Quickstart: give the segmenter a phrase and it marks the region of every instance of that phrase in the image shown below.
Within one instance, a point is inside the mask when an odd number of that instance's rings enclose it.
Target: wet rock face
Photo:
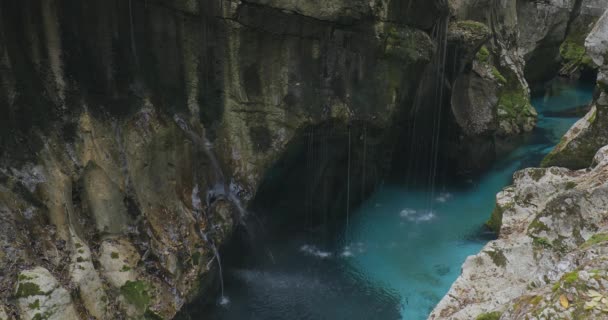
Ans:
[[[199,283],[214,284],[213,248],[228,240],[235,225],[243,219],[241,209],[253,198],[268,169],[281,157],[287,145],[308,128],[330,123],[342,128],[355,121],[359,123],[353,140],[359,139],[368,124],[375,132],[364,146],[370,150],[386,143],[388,129],[413,103],[420,76],[432,59],[437,47],[427,31],[448,12],[445,1],[362,1],[358,0],[314,1],[288,1],[144,0],[79,2],[29,0],[0,3],[0,111],[7,116],[0,119],[0,232],[0,266],[5,272],[0,279],[0,288],[16,287],[20,271],[44,267],[56,281],[65,309],[100,319],[155,317],[170,318],[198,292],[214,290]],[[34,315],[34,301],[13,304],[10,290],[0,292],[0,303],[9,315]],[[59,304],[40,300],[46,312]],[[378,162],[382,157],[363,156],[363,160]],[[367,176],[381,176],[375,170]]]
[[[598,68],[598,82],[599,93],[593,103],[592,108],[586,116],[575,124],[567,133],[560,143],[543,161],[542,166],[552,166],[556,165],[576,169],[587,167],[591,164],[595,150],[608,143],[608,132],[606,122],[608,103],[608,94],[606,82],[608,73],[607,64],[605,59],[608,52],[608,46],[606,45],[608,38],[608,14],[605,13],[599,20],[585,41],[585,45],[587,49],[587,53],[594,63]]]
[[[605,224],[608,193],[605,182],[608,175],[608,145],[597,152],[592,168],[576,171],[555,167],[542,169],[538,168],[525,169],[514,174],[514,185],[507,187],[497,195],[497,208],[492,219],[500,222],[496,227],[500,230],[499,239],[488,243],[479,254],[466,258],[461,275],[431,315],[430,319],[474,319],[479,316],[494,313],[497,319],[513,319],[554,316],[569,319],[596,319],[601,312],[600,308],[587,308],[583,305],[594,298],[589,290],[598,291],[600,295],[608,294],[604,284],[605,274],[595,269],[603,264],[601,256],[605,249],[607,231]]]

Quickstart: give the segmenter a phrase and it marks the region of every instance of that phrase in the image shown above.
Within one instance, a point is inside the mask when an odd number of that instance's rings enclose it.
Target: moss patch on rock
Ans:
[[[594,245],[599,243],[608,241],[608,234],[606,233],[602,233],[598,234],[595,234],[584,243],[581,246],[582,249],[585,249],[590,247]]]
[[[574,23],[568,35],[559,48],[559,53],[562,60],[562,66],[560,72],[563,75],[569,75],[577,71],[582,68],[587,69],[596,69],[597,67],[587,53],[585,46],[585,40],[591,29],[593,23],[582,24],[580,23]]]
[[[151,298],[148,292],[149,289],[147,284],[142,281],[127,281],[120,289],[121,293],[128,303],[134,306],[140,310],[146,310],[150,304]]]
[[[477,320],[499,320],[502,315],[502,313],[498,311],[493,311],[495,312],[484,313],[479,315],[474,319]]]
[[[41,291],[40,287],[37,284],[29,282],[24,282],[19,284],[17,291],[15,295],[18,298],[25,298],[30,296],[41,295],[45,295],[45,292]]]
[[[500,267],[505,267],[507,263],[507,259],[502,250],[498,249],[494,249],[493,251],[485,251],[486,254],[488,254],[494,263],[496,265]]]
[[[476,60],[482,63],[487,63],[489,60],[490,52],[486,46],[485,45],[480,48],[476,55]]]
[[[496,205],[491,215],[489,220],[486,222],[486,226],[497,234],[499,234],[502,223],[502,221],[504,210],[501,206],[497,205]]]

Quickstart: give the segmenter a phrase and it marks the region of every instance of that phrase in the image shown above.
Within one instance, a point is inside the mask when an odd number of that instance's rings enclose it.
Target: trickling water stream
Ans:
[[[297,233],[280,233],[258,238],[246,254],[241,248],[227,248],[226,252],[239,257],[225,266],[225,289],[232,302],[227,306],[214,306],[210,309],[198,306],[190,307],[187,312],[192,319],[403,319],[413,320],[425,319],[434,306],[447,291],[460,272],[460,267],[467,256],[478,252],[494,235],[484,230],[483,224],[489,217],[494,205],[495,194],[510,182],[513,172],[523,167],[536,166],[577,119],[568,111],[590,102],[594,86],[580,83],[554,82],[550,88],[532,100],[540,114],[537,128],[520,146],[498,161],[489,172],[477,180],[459,181],[458,187],[440,186],[411,190],[399,185],[384,186],[357,209],[348,214],[347,235],[341,233],[330,239],[313,231]],[[273,254],[267,255],[265,250],[271,250]]]

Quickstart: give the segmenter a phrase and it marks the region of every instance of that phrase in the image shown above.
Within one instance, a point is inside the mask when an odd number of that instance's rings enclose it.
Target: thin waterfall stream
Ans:
[[[538,126],[533,133],[523,138],[519,146],[496,162],[491,170],[479,178],[445,185],[414,187],[406,185],[383,185],[360,206],[348,210],[340,232],[329,237],[308,225],[284,232],[265,230],[266,235],[245,249],[240,246],[226,248],[223,254],[229,258],[224,260],[225,294],[232,299],[229,305],[196,306],[188,308],[190,319],[327,319],[425,319],[435,305],[447,291],[460,272],[460,267],[467,256],[477,253],[495,235],[483,228],[494,207],[495,194],[510,183],[512,175],[518,169],[537,165],[576,120],[569,111],[589,103],[593,93],[593,85],[578,82],[554,81],[546,90],[533,96],[532,102],[539,112]],[[306,131],[307,139],[302,148],[307,152],[301,166],[323,172],[325,168],[318,168],[324,157],[329,157],[328,128]],[[323,221],[324,212],[313,212],[314,202],[325,197],[319,191],[303,186],[301,198],[307,222],[313,214]],[[360,148],[367,148],[367,133],[364,129]],[[344,171],[351,176],[353,170],[344,162]],[[318,176],[306,174],[306,180],[317,180]],[[319,141],[318,149],[313,147],[312,140]],[[352,152],[350,142],[346,150],[347,156]],[[291,212],[277,212],[285,216]],[[270,249],[273,255],[265,254]]]

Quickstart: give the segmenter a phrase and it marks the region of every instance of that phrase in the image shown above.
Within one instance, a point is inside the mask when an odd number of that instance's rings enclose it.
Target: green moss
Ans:
[[[192,256],[192,264],[196,266],[199,265],[201,257],[202,256],[200,252],[195,252]]]
[[[120,289],[121,293],[128,303],[136,307],[141,310],[145,310],[149,306],[151,299],[148,293],[148,285],[142,281],[127,281]]]
[[[75,243],[76,250],[77,249],[79,249],[83,247],[82,244],[78,243]]]
[[[603,144],[601,139],[595,139],[593,135],[598,133],[591,133],[591,137],[587,136],[583,139],[579,138],[575,138],[571,143],[563,139],[554,150],[543,159],[541,163],[541,167],[548,167],[552,166],[563,167],[575,170],[579,169],[588,168],[591,164],[592,160],[598,149],[602,147]]]
[[[502,250],[498,249],[494,249],[493,251],[484,251],[485,253],[489,255],[492,260],[493,260],[494,264],[500,267],[505,267],[507,263],[507,259]]]
[[[477,316],[475,320],[499,320],[502,315],[502,312],[494,311],[495,312],[485,313],[481,314]]]
[[[121,269],[121,272],[126,272],[131,270],[131,268],[127,265],[123,265]]]
[[[568,190],[573,189],[578,185],[575,182],[571,181],[570,181],[565,184],[565,188]]]
[[[79,256],[80,257],[77,257],[76,261],[80,263],[80,262],[84,262],[85,260],[85,259]]]
[[[32,319],[33,320],[43,320],[46,318],[44,317],[43,316],[43,315],[39,313],[36,313]]]
[[[37,284],[29,282],[25,282],[19,284],[16,295],[17,298],[23,298],[31,296],[40,295],[45,295],[45,293],[44,292],[40,290],[40,288]]]
[[[465,32],[468,32],[472,34],[483,36],[488,35],[490,32],[489,28],[484,24],[480,22],[469,20],[463,20],[455,22],[454,27]]]
[[[529,111],[532,109],[529,99],[524,93],[523,89],[520,91],[509,91],[503,92],[499,94],[499,108],[506,113],[506,117],[515,119],[522,115],[531,115]]]
[[[608,241],[608,234],[606,233],[600,233],[594,235],[590,238],[584,243],[581,246],[582,249],[588,248],[596,244],[603,242]]]
[[[571,285],[579,279],[579,276],[578,271],[572,271],[574,272],[567,273],[562,276],[561,280],[564,284]]]
[[[485,45],[480,48],[476,55],[476,60],[482,63],[487,63],[489,60],[490,53],[487,47]]]
[[[561,282],[557,281],[559,282],[554,283],[552,287],[552,291],[554,292],[558,291],[561,287]]]
[[[597,109],[596,109],[591,116],[588,121],[591,124],[595,123],[597,115]]]
[[[501,207],[498,205],[496,205],[493,211],[489,220],[485,223],[487,227],[496,233],[499,234],[502,223],[503,214],[505,210]]]
[[[537,237],[533,239],[533,244],[537,246],[544,247],[548,247],[546,248],[552,247],[552,245],[548,239],[543,237]]]
[[[40,303],[39,299],[36,299],[34,302],[29,304],[28,307],[31,309],[39,309],[40,307]]]
[[[19,274],[18,279],[19,281],[23,281],[32,280],[35,278],[26,275],[24,274]]]
[[[119,254],[116,252],[111,252],[111,258],[113,259],[117,259],[119,258]]]
[[[495,66],[492,66],[492,73],[495,79],[499,81],[499,82],[503,84],[507,84],[507,80],[500,72]]]
[[[540,221],[539,217],[538,217],[532,221],[528,227],[528,232],[532,234],[535,234],[544,231],[548,231],[549,229],[547,225]]]
[[[576,61],[577,62],[581,62],[586,53],[586,49],[581,45],[567,39],[568,40],[564,41],[560,47],[560,56],[568,62]]]
[[[545,174],[546,173],[544,169],[534,168],[528,170],[529,175],[533,180],[538,182]]]
[[[386,24],[384,32],[385,39],[384,42],[385,43],[384,52],[387,58],[396,59],[403,61],[407,63],[412,63],[420,61],[430,61],[434,50],[434,46],[429,36],[421,31],[405,27],[400,27],[393,24]]]

